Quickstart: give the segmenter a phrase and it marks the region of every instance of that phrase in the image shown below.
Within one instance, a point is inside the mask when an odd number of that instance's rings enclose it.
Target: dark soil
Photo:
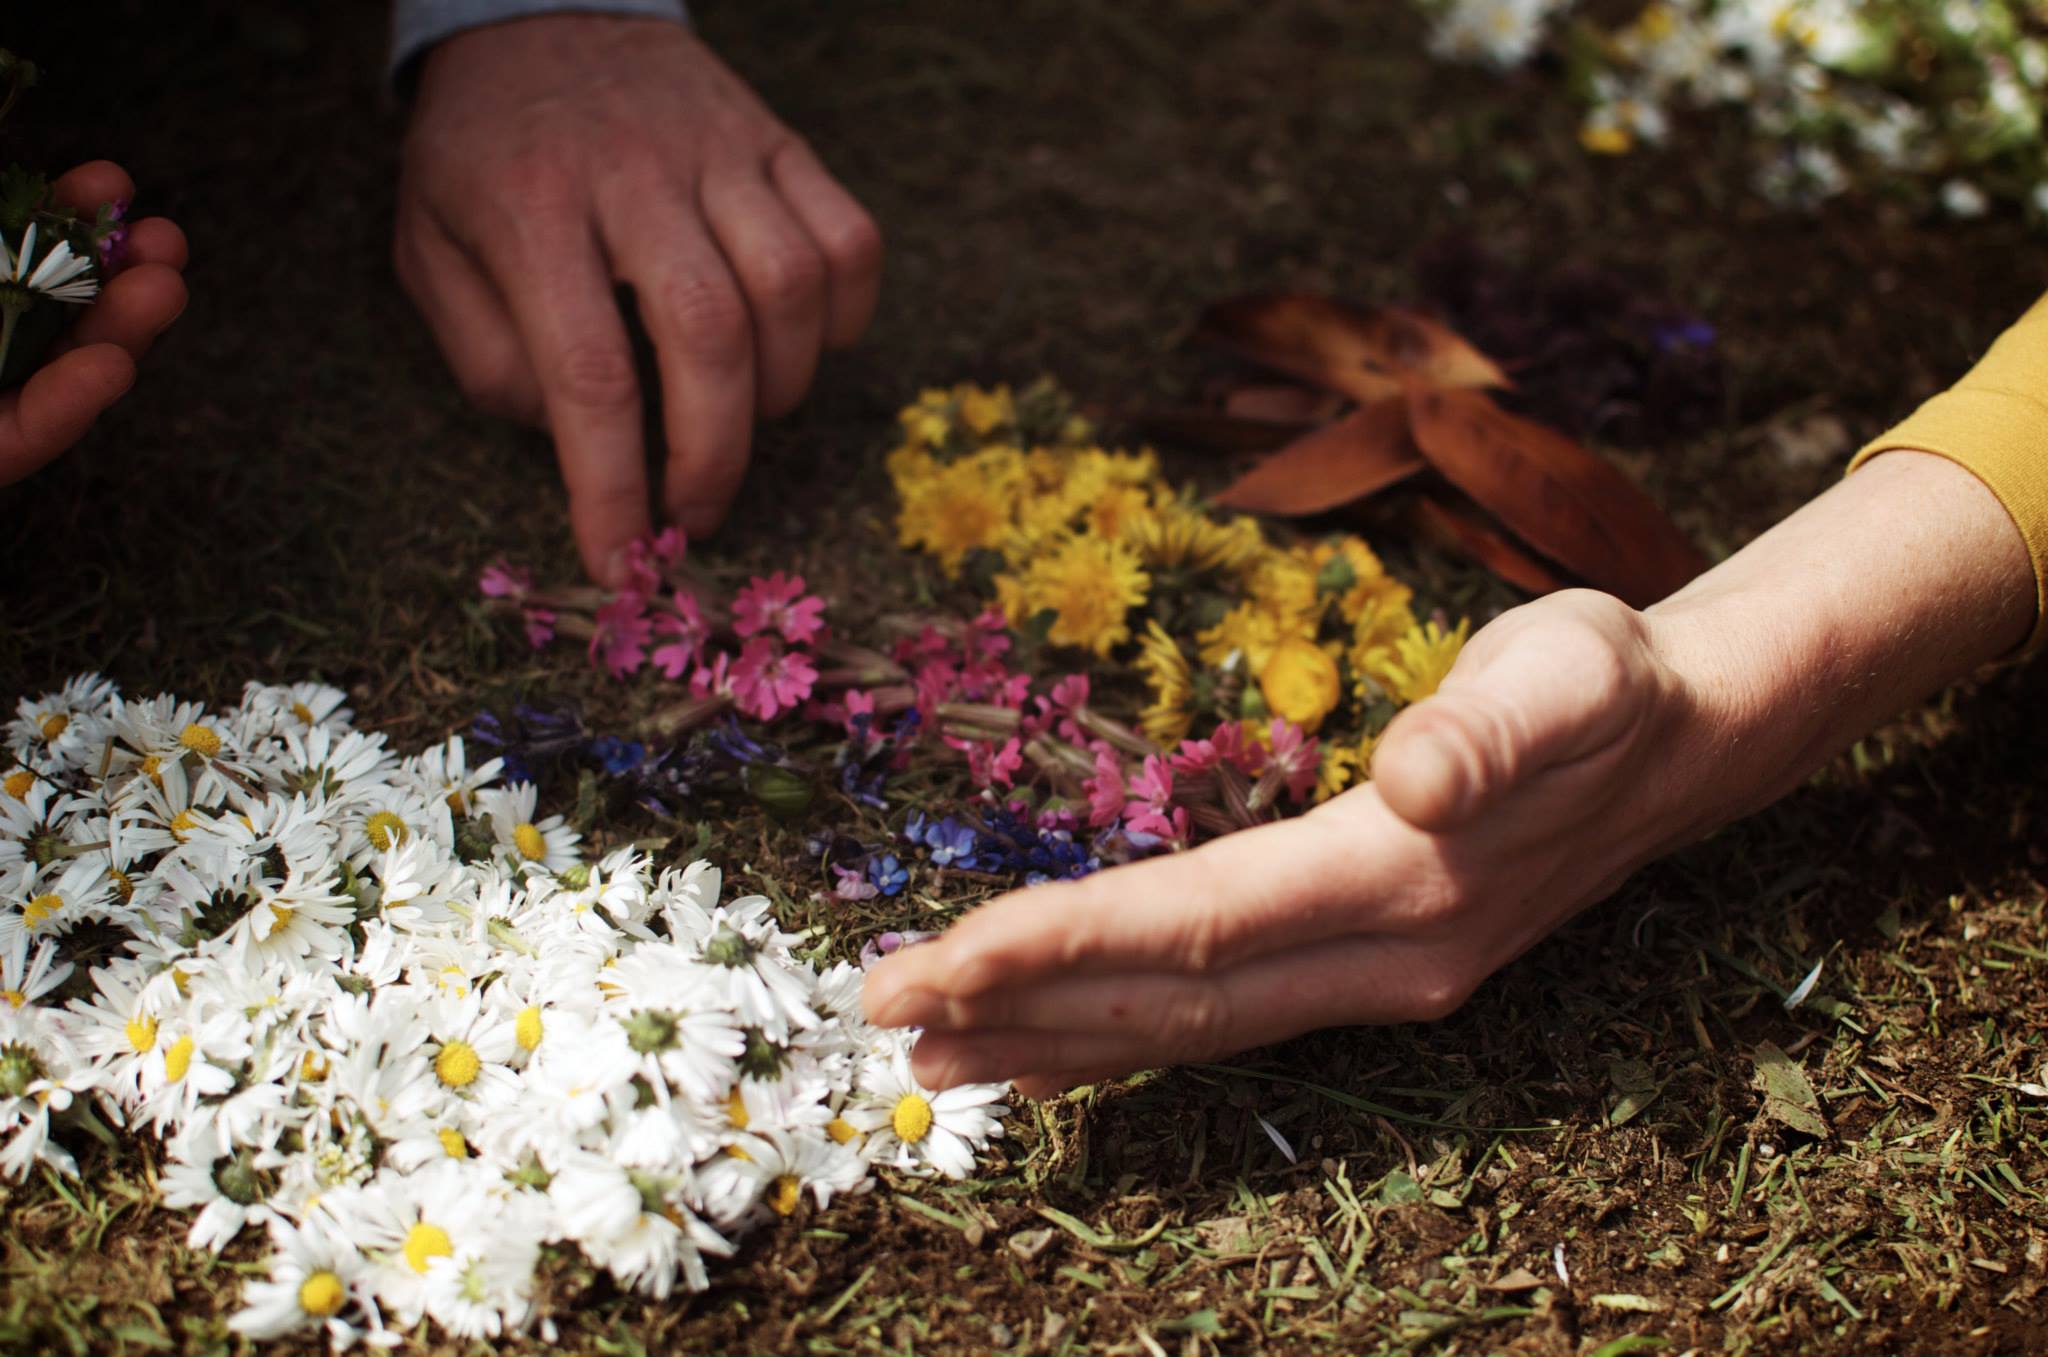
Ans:
[[[565,1262],[552,1278],[564,1345],[578,1351],[1312,1351],[1622,1353],[1633,1333],[1678,1352],[2023,1354],[2048,1345],[2048,1101],[2015,1091],[2048,1063],[2038,671],[2007,671],[1900,721],[1786,803],[1648,871],[1434,1027],[1322,1033],[1225,1067],[1154,1074],[1020,1110],[1007,1170],[954,1189],[904,1183],[753,1239],[706,1296],[657,1305],[617,1296]],[[748,492],[709,556],[729,566],[799,565],[855,619],[924,584],[886,545],[891,503],[879,462],[895,408],[926,384],[1055,374],[1086,401],[1117,411],[1183,395],[1199,371],[1178,343],[1198,307],[1227,293],[1278,284],[1437,304],[1524,369],[1538,410],[1606,443],[1712,552],[1728,552],[1835,477],[1852,446],[1949,381],[2048,283],[2048,254],[2018,220],[1930,221],[1868,198],[1794,218],[1751,197],[1735,124],[1689,127],[1678,150],[1616,162],[1587,160],[1554,80],[1454,72],[1426,63],[1409,6],[1321,0],[847,4],[846,0],[700,6],[705,34],[870,205],[890,239],[889,287],[871,340],[828,365],[800,413],[762,432]],[[93,667],[136,689],[232,699],[246,678],[318,675],[349,688],[365,721],[413,745],[517,695],[569,696],[622,723],[646,699],[510,645],[471,608],[477,567],[509,553],[560,579],[575,569],[547,441],[467,412],[386,262],[399,113],[381,91],[381,3],[119,2],[7,23],[0,38],[49,68],[3,151],[55,165],[111,156],[193,237],[192,304],[128,398],[72,456],[0,497],[0,693],[30,693]],[[93,1156],[74,1202],[37,1183],[8,1195],[0,1342],[25,1350],[222,1349],[233,1275],[184,1249],[178,1222],[148,1212],[135,1161]],[[1709,370],[1617,376],[1583,318],[1649,311],[1706,319],[1718,332]],[[1752,1075],[1764,1040],[1803,1063],[1832,1133],[1814,1140],[1767,1120]],[[750,820],[714,832],[803,898],[793,835]],[[1461,566],[1389,543],[1440,597],[1483,608],[1508,597]],[[1780,998],[1826,955],[1816,999],[1789,1013]],[[1301,1151],[1289,1166],[1254,1114]]]

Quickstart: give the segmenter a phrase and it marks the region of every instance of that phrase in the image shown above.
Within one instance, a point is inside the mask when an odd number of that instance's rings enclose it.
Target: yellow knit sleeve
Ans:
[[[2034,568],[2037,597],[2036,627],[2023,650],[2031,652],[2048,638],[2048,296],[2044,298],[1998,340],[1980,362],[1955,387],[1927,401],[1908,419],[1861,450],[1849,465],[1851,473],[1877,454],[1893,450],[1916,450],[1946,457],[1976,475],[1995,495],[2023,535]]]

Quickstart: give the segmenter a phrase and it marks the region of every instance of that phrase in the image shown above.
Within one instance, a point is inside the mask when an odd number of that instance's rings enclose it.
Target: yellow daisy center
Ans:
[[[179,742],[182,747],[203,759],[210,759],[220,752],[222,744],[219,734],[203,724],[193,723],[186,726],[180,733]]]
[[[111,879],[117,894],[124,903],[131,901],[134,893],[134,885],[132,879],[124,872],[116,868],[108,868],[108,874]]]
[[[749,1115],[739,1087],[736,1084],[729,1094],[726,1105],[728,1122],[734,1129],[745,1130],[749,1123]]]
[[[437,1257],[450,1257],[453,1253],[452,1240],[444,1229],[429,1222],[419,1221],[408,1232],[401,1249],[407,1263],[416,1273],[425,1274],[431,1259]]]
[[[13,1009],[20,1009],[26,1003],[26,996],[23,991],[11,989],[0,990],[0,999],[4,999]]]
[[[365,825],[366,836],[373,847],[381,852],[404,844],[408,836],[408,830],[402,819],[391,811],[379,811],[368,818]]]
[[[891,1125],[898,1137],[907,1144],[915,1144],[923,1140],[933,1125],[933,1114],[930,1104],[921,1094],[909,1093],[899,1099],[892,1114]]]
[[[302,723],[308,726],[314,725],[315,718],[310,708],[302,702],[293,702],[289,709],[290,713]]]
[[[139,771],[148,777],[160,787],[162,786],[162,778],[161,774],[162,760],[158,755],[152,754],[145,757],[139,765]]]
[[[188,1072],[193,1056],[195,1045],[193,1038],[188,1034],[179,1037],[166,1052],[165,1066],[167,1079],[171,1082],[177,1082],[183,1079]]]
[[[295,916],[296,910],[292,907],[273,904],[269,906],[273,919],[271,931],[273,935],[287,927]]]
[[[834,1117],[825,1127],[826,1132],[837,1143],[844,1145],[852,1142],[860,1137],[861,1133],[858,1129],[841,1117]]]
[[[298,1300],[302,1310],[311,1315],[322,1318],[331,1317],[340,1311],[346,1299],[345,1287],[336,1273],[324,1270],[311,1273],[302,1283],[298,1292]]]
[[[158,1025],[154,1019],[146,1016],[138,1016],[125,1024],[125,1036],[133,1052],[140,1054],[146,1053],[154,1049],[157,1041]]]
[[[753,1162],[752,1157],[743,1147],[736,1145],[725,1147],[723,1152],[725,1156],[739,1161],[749,1163]]]
[[[480,1076],[482,1061],[472,1046],[460,1039],[444,1043],[435,1058],[433,1066],[437,1078],[445,1085],[452,1088],[463,1088],[473,1083]]]
[[[448,792],[444,799],[451,811],[458,815],[466,813],[466,807],[462,791],[458,788]]]
[[[794,1175],[784,1173],[774,1180],[771,1191],[770,1204],[777,1214],[786,1217],[794,1213],[801,1199],[802,1187],[801,1181]]]
[[[313,1051],[307,1051],[302,1058],[299,1071],[302,1081],[316,1083],[323,1081],[329,1075],[330,1067],[324,1057]]]
[[[545,838],[541,831],[532,823],[520,823],[513,831],[513,843],[520,856],[528,860],[541,860],[546,856],[547,846]]]
[[[467,1158],[469,1154],[467,1143],[460,1132],[452,1128],[443,1128],[437,1132],[437,1137],[447,1156],[451,1158]]]
[[[53,742],[62,736],[69,727],[70,719],[66,713],[52,713],[44,718],[41,724],[41,733],[45,741]]]
[[[3,785],[7,794],[18,800],[24,800],[34,784],[35,778],[34,773],[27,769],[17,769],[6,777]]]
[[[28,902],[24,909],[25,922],[32,927],[39,926],[64,907],[65,902],[59,893],[44,893],[35,897]]]
[[[437,975],[437,984],[445,990],[451,991],[458,998],[466,996],[468,989],[468,977],[459,965],[451,964],[444,967]]]
[[[177,842],[184,842],[187,834],[197,825],[198,820],[192,810],[186,809],[176,813],[169,822],[168,828]]]
[[[544,1026],[542,1012],[539,1006],[530,1005],[522,1009],[516,1016],[514,1029],[516,1042],[521,1048],[530,1052],[538,1047],[544,1037]]]

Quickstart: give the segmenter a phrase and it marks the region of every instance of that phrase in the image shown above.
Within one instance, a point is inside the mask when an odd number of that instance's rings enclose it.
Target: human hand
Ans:
[[[1191,851],[1015,894],[974,911],[940,939],[889,957],[869,978],[865,1003],[875,1022],[926,1027],[915,1054],[918,1076],[934,1086],[1011,1077],[1033,1095],[1131,1069],[1215,1057],[1324,1026],[1436,1019],[1455,1009],[1483,979],[1580,909],[1612,891],[1632,868],[1690,836],[1699,812],[1678,790],[1711,756],[1704,705],[1660,656],[1650,621],[1605,594],[1555,594],[1507,614],[1475,636],[1437,695],[1403,713],[1386,733],[1375,760],[1375,780],[1302,817],[1224,837]]]
[[[715,528],[735,495],[745,468],[753,416],[786,413],[810,384],[821,346],[847,346],[864,330],[877,298],[881,247],[875,224],[806,147],[688,30],[657,20],[553,14],[478,28],[444,41],[427,56],[404,152],[394,250],[399,278],[426,318],[463,390],[480,407],[552,429],[585,569],[603,584],[619,583],[627,545],[649,531],[639,382],[613,285],[628,284],[657,351],[668,452],[664,493],[666,512],[691,533]]]
[[[147,218],[130,225],[126,263],[102,284],[98,297],[54,347],[52,357],[18,389],[0,393],[0,486],[30,475],[76,442],[100,415],[127,391],[135,379],[137,363],[184,308],[188,296],[181,272],[189,257],[184,232],[166,218]],[[136,188],[127,173],[109,161],[95,161],[79,166],[58,179],[51,189],[57,205],[94,213],[103,204],[132,201]]]

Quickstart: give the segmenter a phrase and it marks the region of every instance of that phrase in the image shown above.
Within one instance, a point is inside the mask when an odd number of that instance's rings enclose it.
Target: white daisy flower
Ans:
[[[8,285],[61,302],[76,304],[88,304],[97,296],[99,285],[95,276],[96,262],[90,255],[81,256],[74,253],[68,240],[60,240],[37,260],[36,251],[38,224],[31,222],[25,231],[19,250],[9,250],[4,239],[0,241],[0,285]]]
[[[557,875],[577,863],[577,848],[581,836],[568,826],[561,815],[536,818],[538,790],[530,783],[519,783],[509,788],[484,790],[477,793],[478,812],[488,819],[495,840],[497,857],[508,867],[544,870]]]
[[[973,1171],[976,1153],[1003,1130],[999,1120],[1008,1110],[997,1102],[1003,1095],[1002,1085],[963,1085],[938,1094],[919,1085],[911,1071],[908,1043],[869,1064],[863,1074],[863,1087],[842,1115],[845,1121],[868,1136],[862,1151],[869,1160],[914,1173],[935,1171],[949,1178],[963,1178]]]
[[[268,1341],[305,1328],[323,1328],[334,1351],[345,1351],[360,1340],[379,1347],[395,1346],[402,1337],[385,1329],[366,1283],[369,1266],[358,1249],[329,1223],[317,1218],[296,1225],[275,1217],[268,1223],[273,1252],[267,1279],[246,1283],[243,1294],[244,1308],[229,1320],[229,1328],[249,1338]]]

